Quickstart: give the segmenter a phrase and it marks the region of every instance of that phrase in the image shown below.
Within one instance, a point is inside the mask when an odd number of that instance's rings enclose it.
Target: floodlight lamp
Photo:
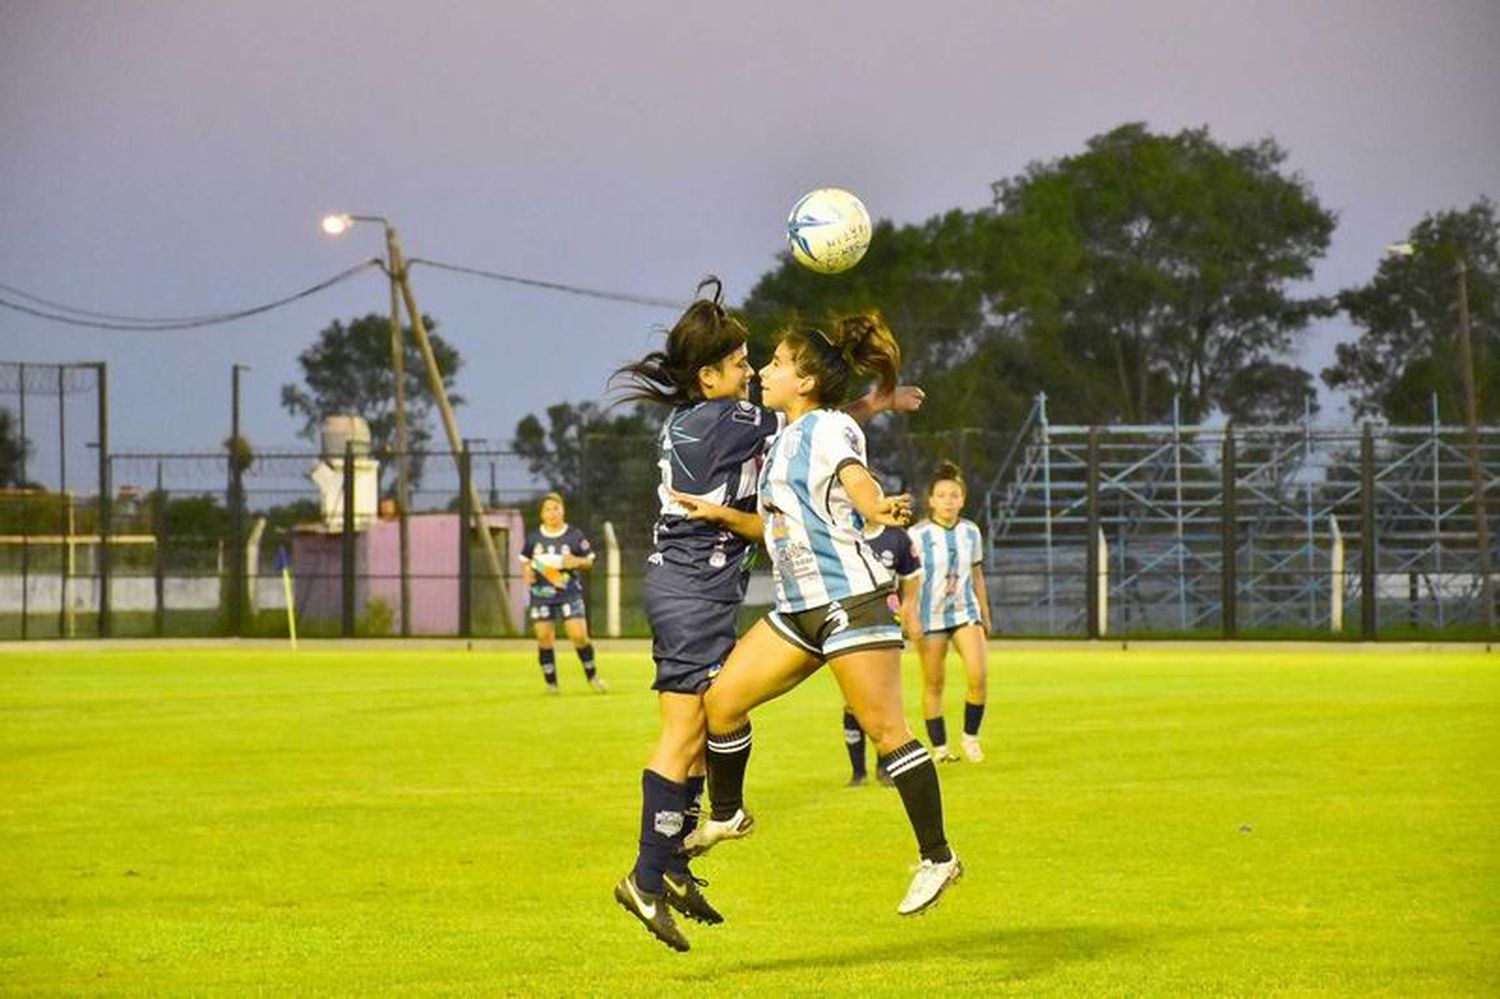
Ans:
[[[339,237],[350,228],[353,222],[351,216],[347,214],[331,214],[324,217],[321,224],[323,231],[331,237]]]

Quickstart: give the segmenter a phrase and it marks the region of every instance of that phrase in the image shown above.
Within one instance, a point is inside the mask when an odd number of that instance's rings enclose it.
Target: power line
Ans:
[[[437,269],[477,276],[497,281],[556,291],[568,294],[653,307],[681,310],[687,307],[689,303],[683,300],[596,289],[528,278],[421,258],[410,258],[408,266],[423,265]]]
[[[127,331],[154,332],[185,330],[226,323],[265,313],[318,293],[371,268],[384,269],[383,260],[371,258],[316,284],[278,300],[247,308],[209,315],[189,317],[133,317],[94,312],[46,300],[6,285],[0,285],[0,289],[29,300],[47,305],[50,309],[76,313],[67,315],[30,306],[0,296],[0,307],[47,320],[80,327]]]

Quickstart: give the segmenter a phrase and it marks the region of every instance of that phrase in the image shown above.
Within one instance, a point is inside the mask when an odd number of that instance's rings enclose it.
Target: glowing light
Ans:
[[[323,230],[327,235],[335,237],[340,236],[350,228],[352,221],[348,214],[331,214],[324,217],[321,224]]]

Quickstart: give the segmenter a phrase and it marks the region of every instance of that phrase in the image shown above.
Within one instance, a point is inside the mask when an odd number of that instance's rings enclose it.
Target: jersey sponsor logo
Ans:
[[[708,563],[711,568],[720,569],[727,565],[727,557],[724,551],[720,549],[716,549],[709,554]]]
[[[657,811],[654,816],[653,827],[660,834],[669,837],[673,837],[680,833],[684,824],[684,813],[680,811]]]
[[[754,425],[758,425],[760,421],[760,410],[751,403],[737,400],[735,408],[731,413],[731,419],[736,422]]]

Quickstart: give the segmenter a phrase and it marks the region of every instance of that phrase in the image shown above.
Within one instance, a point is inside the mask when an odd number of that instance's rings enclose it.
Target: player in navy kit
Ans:
[[[867,526],[864,533],[866,542],[881,564],[896,577],[899,590],[900,606],[899,617],[902,633],[915,643],[921,636],[916,616],[916,601],[921,586],[922,566],[908,533],[901,527],[875,524]],[[846,786],[855,787],[865,784],[867,780],[865,734],[852,710],[846,702],[843,711],[843,734],[851,765],[851,776]],[[877,778],[882,785],[894,787],[894,783],[882,766],[877,765]]]
[[[894,780],[922,858],[897,911],[907,917],[929,909],[962,874],[962,864],[947,842],[938,774],[927,749],[913,737],[902,708],[901,647],[892,575],[874,559],[862,536],[863,523],[904,525],[910,518],[910,496],[884,496],[866,466],[864,434],[847,416],[834,410],[852,386],[874,379],[886,392],[894,389],[900,358],[899,346],[877,315],[863,314],[842,319],[832,335],[810,327],[788,331],[760,375],[764,404],[783,413],[787,421],[767,455],[758,485],[757,516],[687,496],[681,499],[691,516],[750,533],[758,525],[772,559],[777,592],[777,607],[741,638],[704,698],[707,726],[707,769],[712,810],[683,841],[689,856],[701,855],[720,841],[744,837],[755,824],[744,804],[744,780],[752,743],[750,714],[758,705],[787,693],[826,663]]]
[[[717,278],[707,278],[697,290],[712,289],[713,296],[694,301],[668,333],[664,348],[618,370],[628,386],[625,398],[672,406],[659,436],[660,509],[646,570],[645,607],[652,629],[660,723],[659,738],[643,773],[639,847],[635,867],[614,887],[615,900],[669,947],[684,952],[690,945],[673,919],[672,909],[699,922],[716,923],[723,920],[704,897],[682,851],[683,840],[695,828],[703,788],[706,727],[703,694],[735,644],[737,611],[744,595],[753,544],[734,530],[689,517],[680,499],[695,497],[742,512],[753,522],[757,476],[767,444],[782,426],[779,416],[747,401],[752,374],[746,346],[749,331],[722,306],[722,286]],[[865,417],[887,408],[915,409],[921,400],[920,390],[901,388],[897,392],[867,396],[850,408]]]
[[[597,674],[593,648],[590,642],[580,571],[592,568],[595,557],[588,540],[579,529],[566,523],[564,499],[556,492],[545,495],[540,506],[541,526],[527,534],[520,556],[530,599],[528,612],[538,643],[538,657],[548,692],[556,695],[558,686],[554,647],[556,622],[561,621],[577,653],[589,684],[598,692],[606,692],[607,686]]]

